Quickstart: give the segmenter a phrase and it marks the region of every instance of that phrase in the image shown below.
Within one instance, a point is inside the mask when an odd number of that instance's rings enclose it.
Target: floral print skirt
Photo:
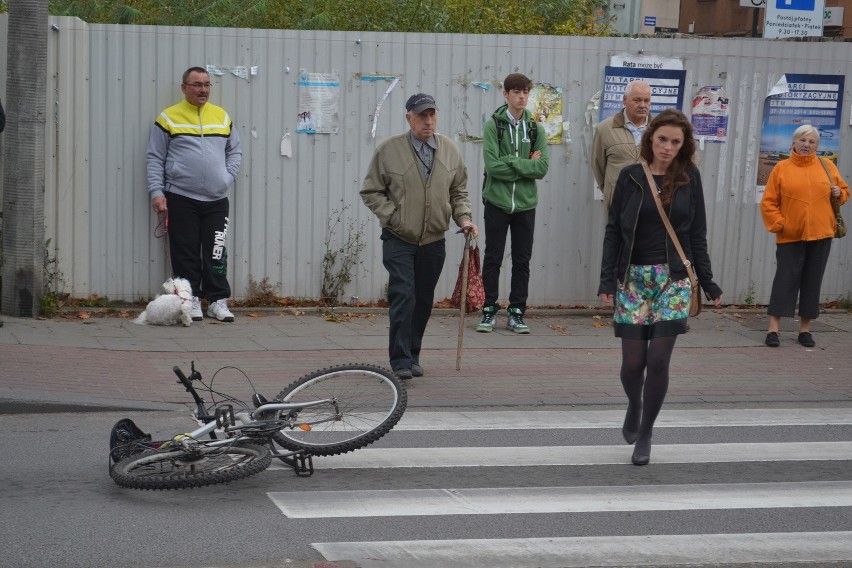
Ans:
[[[649,339],[685,333],[692,291],[688,278],[671,281],[667,264],[641,265],[631,264],[628,269],[626,282],[620,282],[615,298],[614,317],[616,337],[631,339]]]

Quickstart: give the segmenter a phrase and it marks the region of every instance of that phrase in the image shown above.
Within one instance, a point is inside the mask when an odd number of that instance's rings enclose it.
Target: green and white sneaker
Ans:
[[[527,334],[530,332],[529,328],[525,323],[523,319],[523,314],[519,308],[508,308],[508,318],[507,325],[508,329],[518,334]]]
[[[493,330],[496,319],[496,314],[497,310],[495,306],[485,306],[482,310],[482,317],[480,322],[476,328],[477,332],[489,333]]]

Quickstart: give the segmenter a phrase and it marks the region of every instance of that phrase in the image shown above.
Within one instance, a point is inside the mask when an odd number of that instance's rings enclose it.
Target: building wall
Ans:
[[[663,30],[669,30],[676,31],[678,28],[679,20],[680,0],[642,0],[638,33],[645,35],[652,35],[658,31]]]
[[[705,36],[732,37],[762,37],[764,14],[763,8],[749,8],[740,6],[739,0],[680,0],[679,32]],[[852,0],[825,0],[826,7],[843,7],[843,26],[825,26],[823,36],[852,38]],[[756,28],[756,35],[752,34]]]
[[[481,135],[483,122],[503,102],[498,82],[516,70],[563,90],[564,141],[551,147],[550,173],[541,181],[530,291],[530,305],[595,305],[604,225],[602,203],[596,199],[589,156],[596,113],[589,103],[602,86],[603,70],[613,56],[627,54],[681,59],[686,70],[686,102],[703,85],[723,85],[731,97],[730,136],[725,144],[708,144],[698,154],[705,189],[713,270],[728,302],[767,301],[774,268],[774,240],[763,228],[754,196],[763,99],[783,73],[851,74],[849,43],[776,42],[746,39],[656,39],[376,33],[90,25],[72,18],[50,18],[59,30],[49,32],[47,149],[46,230],[68,291],[79,298],[93,294],[126,301],[154,295],[167,273],[164,239],[156,238],[157,222],[146,193],[145,146],[156,114],[180,99],[179,76],[190,65],[257,68],[257,74],[241,78],[229,72],[213,78],[212,101],[228,109],[244,143],[243,167],[231,193],[230,278],[236,298],[246,297],[250,282],[267,278],[280,295],[318,298],[329,226],[341,219],[334,241],[338,245],[350,225],[364,228],[365,246],[345,295],[367,300],[383,299],[386,281],[376,221],[357,196],[365,170],[379,140],[406,130],[404,103],[409,94],[422,91],[434,93],[440,107],[439,130],[457,141],[469,169],[469,190],[477,223],[482,224],[481,184],[482,172],[481,144],[471,140]],[[339,73],[338,134],[296,134],[299,70]],[[844,241],[834,245],[823,286],[824,300],[852,295],[852,248]],[[447,262],[436,297],[450,296],[462,254],[462,238],[449,232]],[[848,126],[841,133],[840,171],[849,179],[852,172]],[[508,252],[501,278],[501,299],[506,297],[511,263]],[[282,137],[292,140],[292,157],[281,156]],[[842,121],[848,125],[850,100],[847,81]],[[0,39],[0,70],[5,69],[6,43]],[[0,32],[5,37],[6,15],[0,16]],[[400,77],[391,91],[387,76]],[[5,93],[5,73],[1,73],[0,94]]]
[[[613,24],[614,32],[619,35],[635,35],[639,33],[640,26],[641,22],[640,17],[640,13],[642,6],[642,0],[609,0],[608,7],[608,14],[615,17]]]

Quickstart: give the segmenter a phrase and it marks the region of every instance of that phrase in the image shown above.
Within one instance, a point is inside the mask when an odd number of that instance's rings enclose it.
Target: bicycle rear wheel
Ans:
[[[367,446],[387,433],[401,418],[407,403],[407,395],[404,387],[391,371],[378,366],[362,364],[348,364],[316,371],[297,380],[278,395],[277,401],[296,403],[330,398],[331,403],[303,409],[295,413],[294,428],[285,428],[275,433],[272,438],[278,445],[291,450],[304,450],[313,456],[326,456],[344,453]],[[289,412],[281,412],[281,419],[290,418]]]
[[[134,455],[118,462],[110,471],[110,475],[118,486],[134,489],[165,490],[199,487],[237,480],[256,474],[264,470],[270,465],[272,457],[267,447],[252,444],[240,443],[226,446],[202,446],[192,451],[180,449],[162,451],[153,450]]]

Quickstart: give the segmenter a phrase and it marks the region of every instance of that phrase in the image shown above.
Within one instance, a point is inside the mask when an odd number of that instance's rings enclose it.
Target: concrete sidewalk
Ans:
[[[25,401],[71,405],[146,408],[169,408],[189,400],[170,370],[176,364],[188,370],[191,361],[222,392],[246,398],[251,392],[247,376],[259,392],[271,397],[300,376],[320,368],[354,361],[387,366],[387,315],[383,310],[341,310],[330,317],[316,311],[235,310],[235,323],[220,323],[207,318],[189,328],[134,325],[130,318],[69,315],[49,320],[2,317],[6,325],[0,328],[0,399],[6,404]],[[427,375],[407,382],[410,407],[553,405],[623,404],[624,396],[619,382],[620,340],[614,339],[609,315],[592,311],[529,310],[526,318],[533,333],[519,336],[505,329],[505,312],[501,312],[497,329],[489,335],[475,332],[478,313],[465,318],[461,371],[456,370],[459,319],[456,312],[435,309],[420,358]],[[764,346],[766,320],[765,311],[712,310],[690,321],[691,331],[678,339],[672,364],[669,403],[852,401],[852,313],[836,311],[824,314],[811,326],[817,346],[809,350],[796,343],[797,321],[782,320],[782,347],[772,349]]]

